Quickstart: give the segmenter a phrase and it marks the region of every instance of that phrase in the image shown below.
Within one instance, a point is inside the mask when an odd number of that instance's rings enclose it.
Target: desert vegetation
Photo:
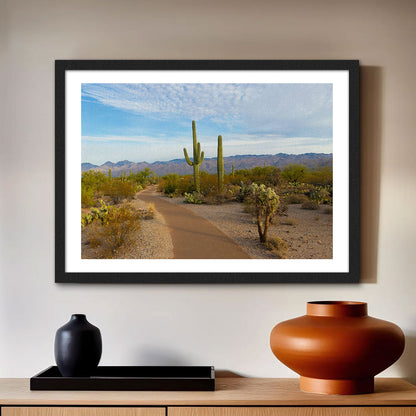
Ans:
[[[172,198],[184,196],[184,202],[190,204],[222,204],[228,202],[237,202],[244,203],[244,211],[252,214],[257,227],[259,239],[266,249],[275,251],[282,259],[287,248],[286,243],[279,237],[268,238],[268,231],[271,224],[280,222],[276,217],[287,217],[289,205],[298,204],[305,210],[319,210],[321,205],[325,205],[327,214],[332,213],[332,167],[326,165],[309,168],[301,164],[288,164],[282,169],[272,166],[259,166],[249,169],[234,170],[234,164],[229,174],[224,171],[222,134],[218,136],[217,155],[217,174],[210,174],[203,171],[204,152],[201,152],[201,144],[197,141],[195,120],[192,124],[193,142],[193,161],[189,158],[186,149],[184,149],[185,158],[188,164],[193,167],[194,172],[193,177],[189,175],[168,174],[161,177],[158,184],[158,190]],[[285,225],[296,226],[296,219],[288,218],[280,223]]]
[[[132,203],[138,192],[150,185],[155,185],[160,193],[170,198],[181,199],[185,204],[211,206],[230,203],[241,204],[241,213],[249,213],[256,226],[259,241],[263,249],[274,253],[274,257],[286,258],[289,247],[283,236],[274,234],[269,236],[270,227],[280,225],[286,227],[284,233],[290,233],[288,227],[294,229],[299,225],[297,219],[289,216],[291,212],[299,216],[299,209],[312,212],[309,216],[301,216],[303,226],[307,217],[310,224],[320,218],[314,211],[332,215],[332,166],[322,164],[312,168],[299,163],[290,163],[282,168],[266,165],[245,169],[235,169],[233,164],[230,173],[224,169],[223,148],[223,136],[218,134],[216,166],[217,174],[204,172],[204,153],[201,149],[201,143],[197,141],[196,123],[192,120],[192,160],[189,156],[186,147],[183,151],[186,163],[193,168],[193,174],[180,175],[173,172],[159,177],[147,168],[136,173],[124,171],[118,172],[118,176],[114,177],[110,168],[106,173],[94,170],[83,172],[81,182],[81,197],[82,209],[81,222],[85,243],[97,249],[97,256],[101,258],[114,258],[121,247],[132,244],[144,220],[155,218],[155,206],[139,210]],[[332,219],[327,215],[325,223],[332,227]],[[299,208],[293,210],[293,205]]]
[[[81,223],[83,239],[86,246],[95,248],[95,255],[99,258],[115,258],[120,248],[134,244],[134,237],[140,229],[142,219],[153,219],[155,214],[155,207],[150,205],[147,209],[136,209],[131,202],[139,191],[156,181],[157,177],[148,169],[136,173],[123,171],[119,177],[113,177],[111,169],[106,174],[91,170],[84,172],[81,178]]]

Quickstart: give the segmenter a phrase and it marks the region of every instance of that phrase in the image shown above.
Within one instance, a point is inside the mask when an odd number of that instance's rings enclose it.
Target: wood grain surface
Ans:
[[[416,387],[402,379],[394,378],[376,378],[375,393],[369,394],[344,396],[334,395],[323,395],[303,392],[299,390],[299,379],[217,378],[216,391],[187,392],[183,391],[68,391],[29,391],[29,379],[0,379],[0,405],[53,405],[57,406],[76,405],[85,405],[92,406],[96,405],[115,406],[119,405],[138,406],[223,406],[359,406],[416,406]]]

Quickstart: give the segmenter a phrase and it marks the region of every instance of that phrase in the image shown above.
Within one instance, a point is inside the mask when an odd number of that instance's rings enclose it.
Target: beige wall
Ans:
[[[351,299],[368,301],[371,315],[397,322],[406,332],[408,346],[403,358],[384,375],[416,377],[416,338],[415,227],[414,223],[415,191],[415,79],[416,1],[327,1],[319,0],[265,1],[180,1],[0,0],[1,150],[0,325],[0,376],[28,376],[53,363],[53,340],[55,331],[73,312],[85,312],[102,330],[104,341],[103,364],[210,364],[252,376],[292,376],[296,375],[274,359],[268,348],[268,334],[276,322],[303,314],[305,301],[313,299]],[[54,59],[116,59],[246,58],[291,59],[360,59],[362,66],[362,209],[363,281],[372,283],[356,285],[305,285],[151,286],[57,285],[53,283],[54,251]]]

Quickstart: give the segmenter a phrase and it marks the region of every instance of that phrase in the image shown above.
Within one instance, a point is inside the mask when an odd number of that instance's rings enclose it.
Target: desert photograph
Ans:
[[[253,83],[249,84],[213,83],[131,83],[83,83],[81,90],[81,258],[87,259],[333,259],[333,92],[331,83]]]

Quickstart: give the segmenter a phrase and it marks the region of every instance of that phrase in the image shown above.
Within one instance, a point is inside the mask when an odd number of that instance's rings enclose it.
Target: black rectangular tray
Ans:
[[[215,391],[215,372],[214,367],[208,366],[99,366],[91,377],[62,377],[56,365],[53,365],[30,379],[30,390],[85,390],[128,391]]]

